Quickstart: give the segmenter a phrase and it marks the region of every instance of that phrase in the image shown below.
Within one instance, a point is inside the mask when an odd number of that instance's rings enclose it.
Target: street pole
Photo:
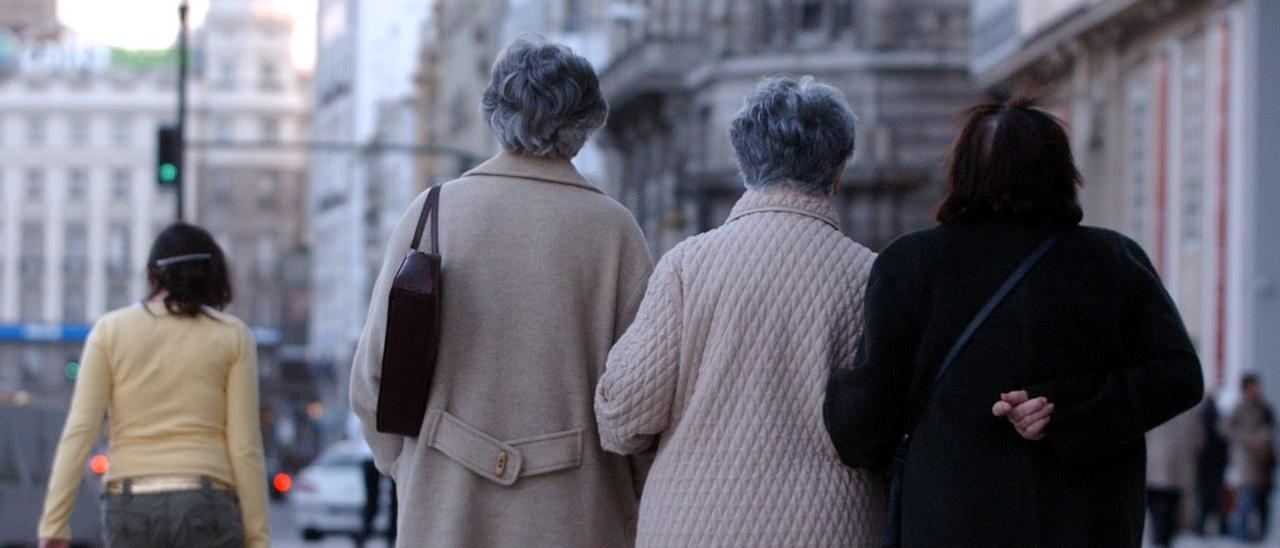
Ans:
[[[187,21],[188,7],[187,1],[183,0],[179,6],[180,30],[178,50],[178,100],[177,129],[179,146],[178,163],[178,179],[175,185],[176,221],[184,221],[184,189],[186,177],[185,166],[185,148],[186,142],[185,129],[187,102],[187,88],[186,84],[187,74],[188,44],[188,25]]]

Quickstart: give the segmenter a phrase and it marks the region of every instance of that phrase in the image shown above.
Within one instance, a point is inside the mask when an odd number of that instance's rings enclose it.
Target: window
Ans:
[[[71,144],[75,146],[84,146],[90,143],[90,121],[88,117],[81,115],[71,117],[68,123],[68,138]]]
[[[278,118],[274,117],[265,117],[260,120],[261,141],[265,143],[277,143],[280,139],[280,122]]]
[[[123,222],[112,222],[108,229],[107,250],[107,270],[109,275],[115,277],[127,274],[130,248],[129,243],[129,226]]]
[[[133,141],[133,120],[126,116],[116,116],[112,121],[112,144],[119,146],[131,145]]]
[[[210,194],[210,199],[214,204],[223,205],[229,204],[232,199],[232,184],[231,175],[224,171],[218,171],[211,177]]]
[[[823,8],[821,0],[804,0],[801,5],[800,24],[801,30],[808,31],[820,30],[823,20]]]
[[[87,237],[86,228],[84,222],[72,221],[65,226],[64,233],[64,272],[69,275],[82,275],[85,271],[87,243]],[[66,283],[70,284],[75,280],[67,279]]]
[[[86,292],[82,283],[75,284],[65,284],[63,292],[63,301],[62,322],[72,324],[81,324],[86,322]]]
[[[583,26],[582,0],[565,0],[565,14],[564,31],[571,33],[581,30]]]
[[[213,139],[218,142],[222,143],[226,143],[231,141],[233,137],[233,122],[230,116],[224,115],[217,115],[213,121]]]
[[[33,201],[42,200],[44,193],[45,181],[44,172],[39,168],[29,168],[26,172],[26,181],[25,196],[28,201]]]
[[[88,192],[88,178],[87,171],[83,168],[76,167],[69,170],[68,175],[67,196],[68,200],[75,202],[81,202],[85,200]]]
[[[112,201],[121,202],[127,202],[130,198],[133,176],[131,168],[113,168],[110,189],[110,194]]]
[[[1205,117],[1205,57],[1205,40],[1201,36],[1185,45],[1181,74],[1181,116],[1179,161],[1181,161],[1182,205],[1181,234],[1183,242],[1190,245],[1199,244],[1203,236],[1205,219],[1204,213],[1205,181],[1205,134],[1206,130]]]
[[[21,229],[21,249],[20,272],[25,277],[39,277],[43,275],[44,265],[44,249],[45,245],[44,238],[45,233],[43,221],[30,220],[23,222]]]
[[[86,319],[86,295],[85,286],[87,237],[84,222],[69,222],[64,229],[63,286],[62,320],[68,323],[83,323]]]
[[[47,139],[47,122],[46,118],[40,115],[32,115],[27,117],[26,122],[27,141],[29,145],[42,145],[46,143]]]
[[[217,66],[217,73],[215,77],[215,88],[226,91],[233,90],[236,86],[236,79],[238,67],[234,59],[228,58],[222,60]]]
[[[1150,148],[1148,126],[1150,115],[1150,95],[1146,75],[1135,75],[1130,86],[1127,103],[1128,116],[1126,122],[1127,144],[1126,148],[1127,163],[1125,174],[1127,195],[1126,233],[1141,243],[1146,243],[1151,203],[1151,191],[1149,177]]]
[[[258,193],[258,203],[260,208],[265,209],[270,209],[278,205],[279,199],[280,173],[274,172],[267,172],[260,178],[260,185]]]
[[[259,89],[262,91],[277,91],[282,89],[278,65],[272,61],[262,61],[259,66]]]

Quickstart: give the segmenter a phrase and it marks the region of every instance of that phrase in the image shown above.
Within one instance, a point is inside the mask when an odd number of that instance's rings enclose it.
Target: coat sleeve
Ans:
[[[397,434],[381,433],[376,430],[376,417],[388,304],[391,286],[402,259],[409,248],[418,217],[427,193],[422,193],[411,204],[394,231],[386,247],[383,261],[370,298],[368,316],[354,355],[351,374],[350,399],[352,409],[360,420],[364,436],[373,453],[376,466],[384,474],[390,475],[403,447],[405,437]]]
[[[677,266],[677,252],[673,250],[665,255],[654,270],[634,321],[609,354],[605,372],[597,386],[595,406],[601,443],[606,450],[627,455],[641,453],[651,448],[658,435],[668,427],[679,369],[683,305],[682,289]]]
[[[109,360],[108,335],[109,325],[101,321],[88,336],[82,355],[72,402],[54,459],[38,533],[40,538],[71,540],[71,532],[68,524],[74,506],[76,495],[83,478],[83,471],[93,445],[99,435],[106,412],[110,404],[113,384]]]
[[[1192,407],[1203,398],[1203,376],[1195,351],[1174,304],[1164,289],[1153,266],[1137,244],[1125,241],[1130,266],[1122,275],[1126,277],[1127,317],[1123,319],[1123,340],[1127,341],[1127,352],[1109,370],[1056,380],[1027,388],[1031,397],[1045,396],[1056,407],[1046,431],[1046,438],[1060,458],[1069,463],[1092,459],[1122,445],[1141,439],[1144,433]]]
[[[261,428],[260,423],[259,387],[256,342],[248,327],[242,325],[239,336],[239,353],[229,371],[227,383],[227,428],[226,433],[230,458],[246,536],[245,547],[264,548],[271,544],[267,516],[267,492]]]
[[[873,264],[865,292],[863,332],[851,366],[837,370],[828,382],[823,412],[825,426],[842,461],[848,466],[877,469],[886,467],[902,434],[906,411],[905,402],[913,373],[914,353],[914,307],[909,305],[916,299],[908,291],[910,269],[891,247]]]

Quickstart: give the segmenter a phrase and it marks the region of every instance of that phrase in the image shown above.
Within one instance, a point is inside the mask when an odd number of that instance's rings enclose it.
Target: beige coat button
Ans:
[[[500,451],[497,458],[495,469],[495,475],[500,477],[504,475],[508,462],[509,457],[507,452],[503,451]]]

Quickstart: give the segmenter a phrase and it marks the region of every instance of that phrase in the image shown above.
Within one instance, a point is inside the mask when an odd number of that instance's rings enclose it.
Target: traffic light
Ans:
[[[182,143],[178,125],[161,125],[157,131],[157,156],[156,171],[157,183],[163,187],[174,186],[181,180],[182,153]]]

